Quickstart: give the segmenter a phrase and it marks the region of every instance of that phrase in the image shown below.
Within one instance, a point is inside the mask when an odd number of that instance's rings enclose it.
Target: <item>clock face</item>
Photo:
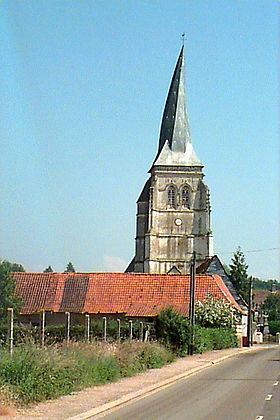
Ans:
[[[178,219],[175,219],[175,223],[177,226],[181,226],[182,224],[182,220],[180,218],[176,218]]]

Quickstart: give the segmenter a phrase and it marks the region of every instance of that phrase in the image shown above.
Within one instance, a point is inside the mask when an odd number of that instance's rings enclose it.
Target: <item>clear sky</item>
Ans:
[[[181,45],[181,33],[186,32],[186,75],[188,108],[194,149],[205,166],[206,180],[211,190],[212,218],[215,252],[228,264],[238,244],[245,253],[250,273],[265,279],[278,277],[278,250],[247,252],[279,247],[278,234],[278,59],[279,39],[278,24],[279,4],[278,0],[160,0],[103,0],[1,0],[0,5],[0,67],[1,205],[0,209],[1,241],[1,258],[22,263],[28,271],[43,271],[50,263],[55,271],[63,271],[68,261],[72,261],[77,271],[119,271],[124,269],[134,254],[136,200],[148,175],[148,171],[156,153],[162,114],[169,85]]]

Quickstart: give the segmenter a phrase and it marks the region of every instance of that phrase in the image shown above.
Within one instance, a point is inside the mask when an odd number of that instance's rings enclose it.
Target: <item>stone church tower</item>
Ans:
[[[190,133],[185,94],[185,68],[184,47],[183,45],[178,59],[171,83],[162,119],[158,151],[150,170],[150,177],[145,184],[137,202],[136,253],[126,271],[144,273],[188,273],[193,251],[196,251],[198,263],[208,256],[213,255],[213,239],[210,224],[210,196],[209,189],[203,180],[203,165],[199,160],[193,148]]]

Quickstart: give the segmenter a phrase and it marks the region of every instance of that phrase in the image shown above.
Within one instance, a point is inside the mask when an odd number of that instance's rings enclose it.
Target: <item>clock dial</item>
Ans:
[[[175,223],[177,226],[181,226],[182,224],[182,220],[179,218],[178,217],[175,221]]]

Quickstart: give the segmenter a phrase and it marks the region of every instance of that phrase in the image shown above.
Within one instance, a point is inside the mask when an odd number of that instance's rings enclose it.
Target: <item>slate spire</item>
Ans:
[[[202,166],[194,151],[192,144],[186,104],[185,81],[185,67],[184,46],[183,44],[174,72],[168,94],[163,115],[160,134],[158,152],[153,165],[182,165],[186,166],[193,165],[197,165]]]

